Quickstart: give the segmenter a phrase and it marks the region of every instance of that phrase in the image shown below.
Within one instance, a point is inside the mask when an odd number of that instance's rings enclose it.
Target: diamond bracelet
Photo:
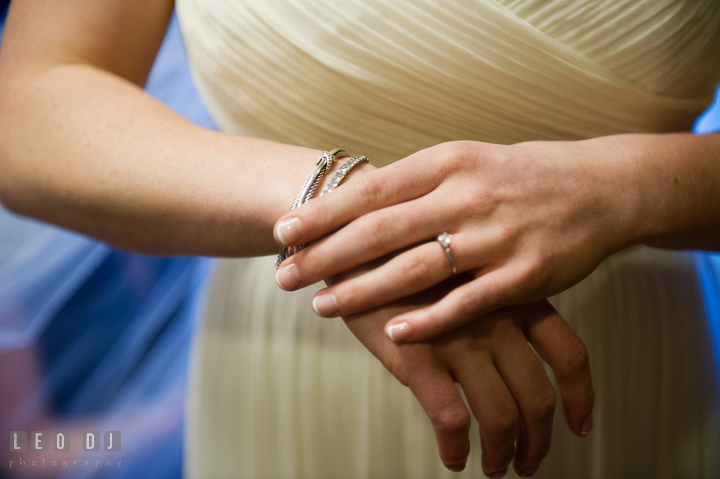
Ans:
[[[321,196],[335,189],[346,177],[354,168],[363,163],[370,163],[367,157],[361,155],[353,157],[345,162],[341,167],[334,175],[328,184],[323,189],[320,194]]]

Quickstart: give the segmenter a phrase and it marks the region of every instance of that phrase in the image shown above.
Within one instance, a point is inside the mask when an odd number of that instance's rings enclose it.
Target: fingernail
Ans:
[[[312,307],[316,314],[320,316],[327,317],[332,316],[337,313],[339,308],[337,302],[336,297],[331,293],[326,293],[321,295],[314,297],[312,301]]]
[[[460,472],[465,469],[466,463],[457,463],[459,464],[455,464],[448,466],[448,469],[454,472]]]
[[[490,475],[490,479],[501,479],[505,477],[508,471],[508,470],[506,467],[505,469],[501,471]]]
[[[299,285],[301,280],[297,266],[294,263],[289,265],[280,267],[276,272],[276,281],[279,287],[284,290],[289,291]]]
[[[593,427],[593,415],[591,414],[584,422],[581,428],[581,433],[583,436],[587,436],[591,431]]]
[[[288,246],[300,238],[303,232],[302,223],[299,218],[293,217],[279,223],[276,229],[277,236],[281,244]]]
[[[386,333],[390,340],[395,342],[403,341],[411,337],[412,330],[409,324],[405,322],[393,324],[386,326]]]
[[[525,478],[529,478],[533,476],[537,471],[539,467],[539,465],[534,465],[536,466],[531,466],[524,468],[520,474],[521,477]]]

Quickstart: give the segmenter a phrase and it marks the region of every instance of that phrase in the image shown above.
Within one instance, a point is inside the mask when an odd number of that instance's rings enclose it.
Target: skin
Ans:
[[[285,283],[286,289],[295,289],[401,248],[404,252],[380,267],[317,293],[320,314],[328,316],[351,314],[417,293],[451,276],[445,252],[432,239],[444,231],[454,234],[451,250],[459,270],[474,278],[430,306],[395,316],[388,324],[388,331],[401,324],[404,337],[395,340],[415,341],[431,338],[472,321],[503,306],[528,303],[562,292],[588,275],[610,254],[635,244],[672,248],[720,250],[720,134],[626,134],[573,142],[530,142],[507,146],[473,142],[452,142],[428,148],[353,182],[337,192],[331,202],[324,198],[282,216],[276,227],[285,235],[301,243],[324,238],[289,259],[283,266],[293,271],[293,284]],[[295,229],[283,227],[291,217]]]
[[[173,5],[171,1],[15,0],[10,10],[0,55],[0,200],[13,211],[84,233],[118,247],[146,253],[224,256],[256,256],[276,253],[272,226],[284,214],[321,151],[208,131],[189,123],[141,91],[168,24]],[[548,379],[528,345],[528,339],[556,371],[570,429],[579,436],[591,428],[594,396],[585,346],[546,301],[501,311],[427,345],[399,346],[386,339],[382,327],[391,316],[426,306],[427,298],[446,295],[448,284],[440,284],[422,296],[388,304],[346,319],[352,331],[416,396],[433,422],[442,462],[456,470],[464,465],[469,450],[467,410],[459,401],[453,381],[459,381],[468,394],[484,440],[483,466],[487,475],[501,475],[514,457],[516,470],[532,473],[550,448],[553,402]],[[364,164],[333,195],[374,172],[372,167]]]
[[[504,477],[511,460],[516,472],[522,477],[530,477],[537,471],[541,461],[549,451],[555,405],[555,392],[535,352],[553,369],[563,401],[566,422],[576,435],[585,436],[592,428],[592,412],[594,400],[587,350],[584,344],[546,300],[527,305],[500,309],[451,332],[428,341],[400,344],[389,341],[382,333],[386,321],[394,315],[436,302],[444,295],[471,279],[462,274],[419,294],[372,310],[344,317],[345,324],[370,352],[404,385],[411,389],[433,423],[441,460],[451,470],[458,471],[464,468],[469,451],[468,433],[471,412],[478,421],[482,447],[482,468],[487,477]],[[331,278],[330,283],[346,280],[376,266],[383,260]],[[469,412],[453,382],[461,384],[468,402]]]

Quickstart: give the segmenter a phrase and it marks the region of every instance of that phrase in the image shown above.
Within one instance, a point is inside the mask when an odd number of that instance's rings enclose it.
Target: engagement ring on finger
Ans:
[[[450,249],[452,242],[452,235],[446,232],[445,232],[437,237],[438,242],[444,250],[450,263],[451,268],[453,277],[457,274],[457,268],[456,263]]]

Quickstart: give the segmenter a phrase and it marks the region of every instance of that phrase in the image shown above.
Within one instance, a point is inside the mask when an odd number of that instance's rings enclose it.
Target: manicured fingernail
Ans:
[[[312,301],[312,307],[316,314],[320,316],[327,317],[333,316],[337,313],[339,309],[336,298],[332,293],[327,293],[314,297]]]
[[[386,326],[386,333],[390,340],[395,342],[403,341],[411,337],[412,330],[409,324],[405,322],[393,324]]]
[[[297,266],[294,263],[289,265],[280,267],[276,272],[276,281],[279,287],[287,291],[291,290],[300,284],[301,280]]]
[[[521,477],[525,478],[529,478],[533,476],[537,471],[539,467],[539,465],[534,465],[536,466],[531,466],[524,468],[520,474]]]
[[[448,469],[454,472],[460,472],[465,469],[466,463],[457,463],[459,464],[455,464],[448,466]]]
[[[501,479],[505,477],[508,471],[508,470],[506,467],[505,469],[501,471],[490,475],[490,479]]]
[[[581,428],[581,433],[583,436],[587,436],[591,431],[593,427],[593,415],[591,414],[584,422]]]
[[[302,223],[299,218],[293,217],[279,223],[276,229],[277,236],[281,244],[287,246],[298,240],[301,236],[303,232]]]

